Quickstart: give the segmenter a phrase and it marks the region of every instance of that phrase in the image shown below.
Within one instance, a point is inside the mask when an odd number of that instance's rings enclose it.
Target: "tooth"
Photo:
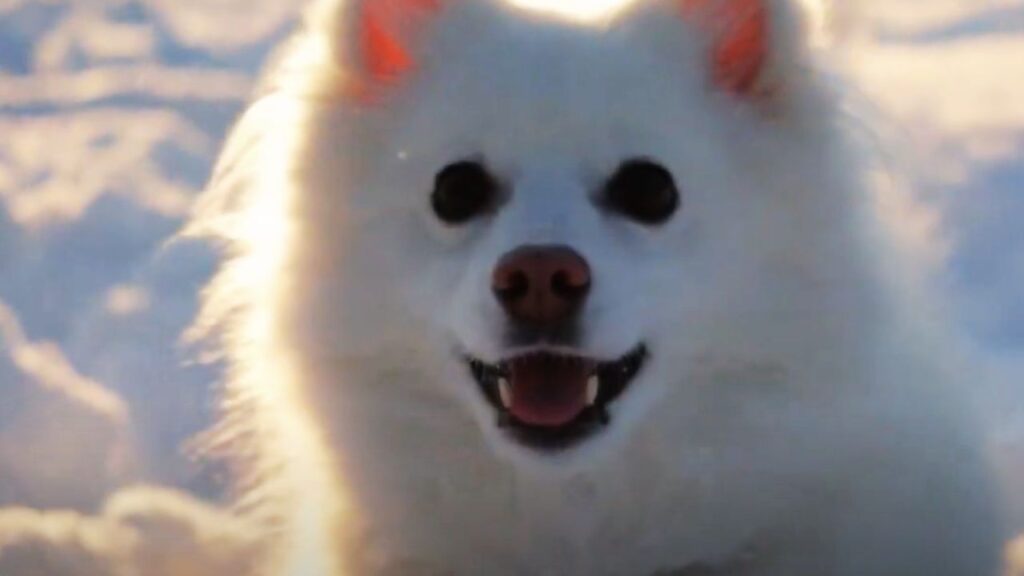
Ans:
[[[502,403],[507,408],[511,408],[512,402],[512,394],[510,382],[505,378],[499,378],[499,391]]]
[[[596,401],[599,393],[600,385],[598,376],[596,374],[589,377],[587,384],[586,397],[587,405],[593,405]]]

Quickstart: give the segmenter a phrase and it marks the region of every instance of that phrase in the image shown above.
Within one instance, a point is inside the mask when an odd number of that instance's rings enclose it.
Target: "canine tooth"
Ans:
[[[512,404],[512,394],[510,382],[505,378],[500,378],[498,383],[500,396],[503,404],[506,408],[510,408]]]
[[[587,384],[586,396],[587,404],[592,405],[596,402],[600,388],[600,384],[598,376],[596,374],[589,377]]]

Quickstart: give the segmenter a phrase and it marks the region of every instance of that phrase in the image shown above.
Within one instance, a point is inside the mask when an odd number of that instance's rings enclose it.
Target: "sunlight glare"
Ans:
[[[584,21],[595,21],[612,17],[617,13],[635,0],[561,0],[557,1],[547,0],[509,0],[512,4],[525,9],[553,13],[563,17]]]
[[[257,154],[244,159],[255,173],[254,187],[235,230],[236,238],[245,248],[242,256],[235,262],[228,289],[247,290],[253,298],[236,345],[244,356],[244,372],[238,376],[259,406],[258,413],[249,417],[266,419],[265,428],[272,432],[262,438],[279,457],[288,461],[286,477],[281,479],[292,510],[289,514],[293,539],[286,557],[281,559],[288,574],[341,574],[330,551],[332,545],[326,525],[336,510],[323,510],[323,502],[335,502],[344,509],[343,492],[333,485],[328,465],[322,460],[323,448],[309,418],[305,417],[297,391],[286,383],[294,381],[294,366],[287,355],[267,352],[279,349],[276,337],[280,320],[275,313],[280,307],[272,303],[286,297],[279,273],[287,256],[284,247],[293,231],[289,213],[290,170],[281,166],[289,157],[288,151],[294,149],[295,126],[300,125],[297,109],[285,99],[268,98],[250,112],[259,115],[251,120],[260,132],[274,134],[275,138],[261,138]]]

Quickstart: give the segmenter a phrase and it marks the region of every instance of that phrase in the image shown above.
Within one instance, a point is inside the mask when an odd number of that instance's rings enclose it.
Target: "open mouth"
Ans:
[[[484,396],[498,413],[497,424],[515,440],[530,447],[547,450],[563,449],[574,445],[610,424],[608,406],[623,394],[641,370],[647,357],[647,349],[642,345],[617,360],[607,362],[576,355],[545,351],[530,352],[492,365],[472,358],[467,359],[471,371]]]

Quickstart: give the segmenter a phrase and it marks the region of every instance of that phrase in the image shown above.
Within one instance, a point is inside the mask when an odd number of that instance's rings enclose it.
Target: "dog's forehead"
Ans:
[[[449,88],[462,84],[504,94],[506,98],[518,98],[540,103],[568,96],[579,98],[581,103],[600,95],[604,102],[627,100],[642,87],[652,88],[655,80],[661,79],[663,85],[672,80],[692,80],[695,71],[703,75],[703,51],[697,38],[685,32],[686,27],[680,22],[649,26],[617,21],[603,24],[570,21],[522,13],[507,17],[472,20],[456,19],[440,30],[429,59],[431,71],[445,78]],[[672,36],[673,45],[667,47],[653,37]]]
[[[707,105],[702,84],[705,77],[683,58],[673,59],[634,36],[616,30],[526,17],[520,21],[479,29],[458,40],[474,44],[472,52],[453,45],[454,30],[440,40],[437,50],[409,100],[424,129],[469,145],[494,158],[544,157],[555,153],[598,162],[614,161],[623,148],[641,148],[667,136],[700,133],[701,108]]]

